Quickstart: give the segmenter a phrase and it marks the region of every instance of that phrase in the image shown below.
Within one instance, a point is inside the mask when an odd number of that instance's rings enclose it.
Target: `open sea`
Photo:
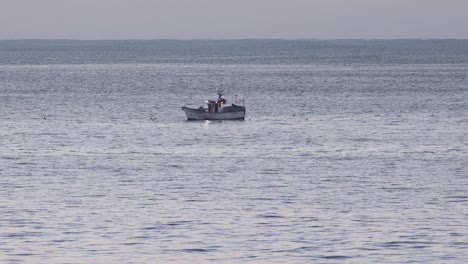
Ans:
[[[242,40],[132,41],[4,40],[0,42],[0,263],[126,263],[464,263],[468,262],[468,40]],[[236,94],[246,99],[246,121],[187,121],[181,105],[197,107],[214,97],[222,84],[229,104]]]

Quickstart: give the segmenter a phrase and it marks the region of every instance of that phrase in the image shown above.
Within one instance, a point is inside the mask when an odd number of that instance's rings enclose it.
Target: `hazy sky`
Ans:
[[[196,39],[283,38],[287,39],[306,38],[332,39],[343,38],[468,38],[468,0],[0,0],[0,39],[22,39],[26,38],[53,39]]]

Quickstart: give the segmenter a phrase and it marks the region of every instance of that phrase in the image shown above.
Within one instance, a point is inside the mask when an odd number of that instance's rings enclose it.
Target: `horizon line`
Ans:
[[[262,40],[273,41],[406,41],[423,41],[446,40],[468,40],[468,38],[186,38],[188,39],[180,38],[136,38],[108,39],[91,39],[57,38],[30,38],[4,39],[0,38],[0,41],[78,41],[145,41],[257,41]]]

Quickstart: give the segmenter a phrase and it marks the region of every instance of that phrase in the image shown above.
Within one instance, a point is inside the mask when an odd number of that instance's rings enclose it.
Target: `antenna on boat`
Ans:
[[[221,97],[224,93],[224,88],[222,87],[222,83],[221,86],[217,91],[218,96],[219,94],[219,98],[221,98]]]

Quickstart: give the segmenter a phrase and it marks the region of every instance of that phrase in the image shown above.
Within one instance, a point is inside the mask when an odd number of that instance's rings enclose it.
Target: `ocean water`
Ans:
[[[468,40],[328,41],[301,40],[157,41],[56,41],[21,40],[0,42],[0,263],[465,263],[468,256]],[[201,106],[206,99],[214,98],[222,84],[229,104],[236,94],[245,98],[247,113],[245,121],[187,121],[180,106]]]

